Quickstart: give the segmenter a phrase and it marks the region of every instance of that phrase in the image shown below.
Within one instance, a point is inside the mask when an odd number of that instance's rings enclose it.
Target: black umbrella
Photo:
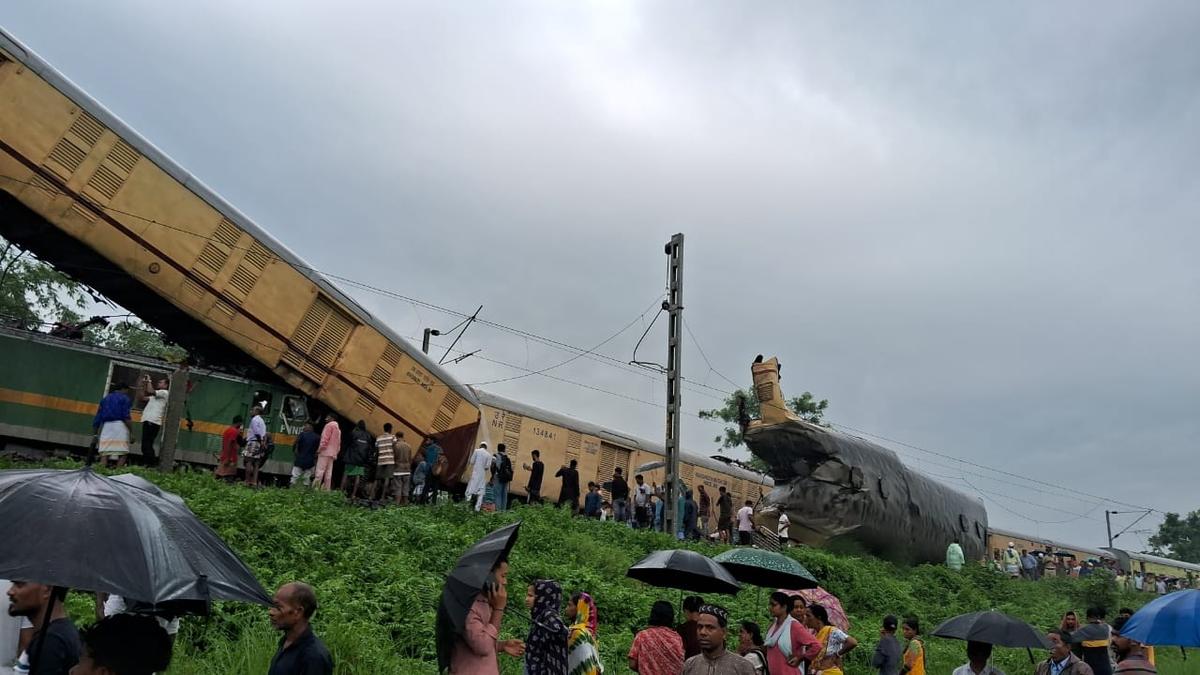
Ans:
[[[164,605],[192,601],[193,608],[215,600],[234,600],[270,605],[271,599],[251,571],[208,526],[199,520],[179,498],[136,476],[105,477],[87,468],[76,470],[0,470],[0,540],[7,543],[0,552],[0,578],[26,580],[61,587],[109,593],[144,602]]]
[[[437,613],[436,640],[439,671],[448,670],[451,652],[456,637],[462,634],[468,612],[498,561],[506,559],[516,541],[521,521],[492,532],[475,544],[462,555],[446,579]]]
[[[653,552],[629,568],[627,576],[657,587],[671,588],[702,593],[736,594],[741,587],[737,580],[722,565],[699,553],[688,550],[679,549],[675,550],[662,550]]]
[[[953,617],[943,622],[932,631],[933,636],[980,642],[1007,647],[1048,649],[1050,645],[1043,633],[1017,618],[995,611],[982,611]]]

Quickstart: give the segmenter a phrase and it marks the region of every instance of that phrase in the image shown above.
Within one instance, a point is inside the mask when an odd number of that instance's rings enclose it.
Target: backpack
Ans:
[[[501,483],[510,483],[513,479],[513,466],[508,456],[504,453],[500,453],[497,458],[496,475],[496,479]]]
[[[767,657],[765,651],[762,647],[752,647],[749,651],[757,655],[762,665],[762,671],[763,675],[770,675],[770,672]]]
[[[444,473],[448,470],[448,459],[444,453],[439,453],[434,463],[432,470],[432,475],[436,478],[442,478]]]

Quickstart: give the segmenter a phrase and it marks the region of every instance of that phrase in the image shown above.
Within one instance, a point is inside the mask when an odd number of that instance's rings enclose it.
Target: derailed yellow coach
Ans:
[[[268,377],[296,388],[350,420],[365,419],[373,430],[390,421],[414,438],[436,435],[455,461],[462,461],[476,434],[480,410],[475,396],[300,259],[21,44],[0,31],[0,228],[5,236],[125,306],[203,359],[240,369],[251,377]]]

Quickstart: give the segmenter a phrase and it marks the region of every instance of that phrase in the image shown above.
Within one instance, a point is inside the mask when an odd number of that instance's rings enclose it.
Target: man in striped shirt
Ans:
[[[386,499],[395,469],[395,456],[394,449],[396,442],[396,437],[392,434],[393,428],[392,423],[384,423],[384,433],[376,438],[377,467],[375,478],[380,487],[378,500]],[[374,484],[371,489],[371,496],[375,496]]]

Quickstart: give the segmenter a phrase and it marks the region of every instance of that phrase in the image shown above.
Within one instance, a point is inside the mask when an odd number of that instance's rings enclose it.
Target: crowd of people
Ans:
[[[1032,581],[1038,581],[1044,578],[1085,578],[1101,570],[1110,573],[1123,590],[1152,593],[1162,596],[1173,591],[1196,587],[1196,580],[1190,577],[1174,577],[1139,571],[1125,572],[1114,559],[1081,560],[1073,556],[1054,552],[1051,548],[1031,551],[1025,548],[1017,549],[1015,542],[1008,542],[1006,549],[993,549],[991,561],[992,569],[1013,578],[1020,578]],[[950,565],[953,557],[961,567],[961,547],[957,555],[948,550],[946,563]]]
[[[116,596],[96,595],[97,621],[81,631],[66,614],[65,603],[68,590],[28,581],[13,580],[7,592],[9,616],[21,618],[20,635],[13,673],[37,675],[150,675],[166,671],[171,660],[178,620],[149,612],[149,608]],[[269,615],[270,624],[282,634],[276,653],[272,658],[268,675],[333,675],[333,662],[329,651],[313,633],[310,622],[317,609],[316,593],[307,583],[286,583],[275,593]]]

